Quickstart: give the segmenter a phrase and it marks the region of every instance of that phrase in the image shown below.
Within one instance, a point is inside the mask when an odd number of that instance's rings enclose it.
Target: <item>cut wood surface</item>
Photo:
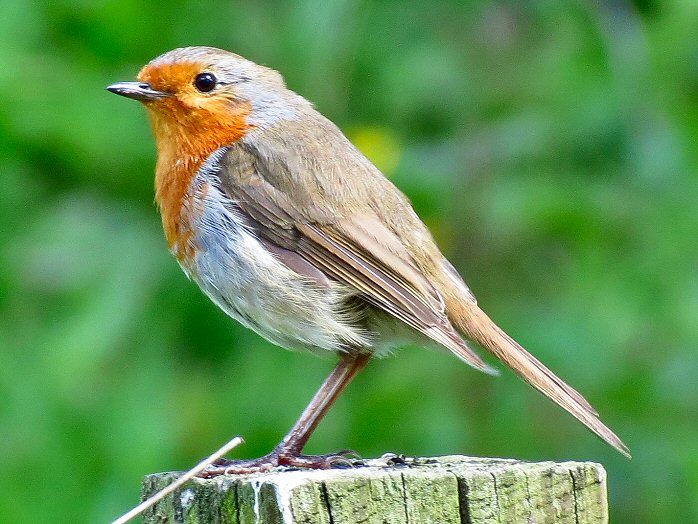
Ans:
[[[427,523],[481,524],[508,523],[545,524],[549,523],[596,524],[607,522],[606,473],[601,465],[589,462],[531,463],[514,460],[452,456],[429,458],[412,458],[390,455],[382,458],[354,462],[355,467],[320,471],[280,470],[252,475],[231,475],[208,479],[194,479],[144,514],[144,524],[175,523],[286,524]],[[174,480],[179,473],[163,473],[146,476],[143,486],[143,498],[150,496]]]

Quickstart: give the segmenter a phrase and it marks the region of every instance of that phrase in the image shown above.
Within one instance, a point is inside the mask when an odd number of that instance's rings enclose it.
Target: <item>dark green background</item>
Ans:
[[[374,362],[354,383],[308,445],[311,453],[350,447],[367,457],[393,451],[414,454],[470,454],[540,460],[588,459],[601,462],[608,469],[612,523],[698,522],[698,169],[698,38],[698,3],[686,1],[418,1],[188,2],[4,0],[0,5],[0,514],[1,522],[107,522],[137,502],[141,477],[148,472],[187,468],[237,433],[248,439],[237,456],[254,456],[268,451],[287,430],[334,362],[279,350],[224,316],[185,278],[167,252],[151,191],[155,152],[143,108],[105,92],[107,83],[132,79],[144,62],[176,46],[204,44],[227,48],[282,71],[290,85],[337,123],[406,193],[491,316],[546,363],[586,395],[634,452],[632,462],[624,459],[510,373],[497,379],[479,374],[448,355],[408,347],[395,358]]]

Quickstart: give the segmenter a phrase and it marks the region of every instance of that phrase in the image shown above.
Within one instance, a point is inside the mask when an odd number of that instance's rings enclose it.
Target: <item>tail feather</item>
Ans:
[[[459,302],[457,311],[450,311],[452,320],[456,327],[467,336],[482,346],[511,368],[521,377],[534,387],[566,410],[602,439],[625,456],[630,458],[629,448],[598,418],[598,413],[583,396],[563,381],[503,331],[475,304]]]

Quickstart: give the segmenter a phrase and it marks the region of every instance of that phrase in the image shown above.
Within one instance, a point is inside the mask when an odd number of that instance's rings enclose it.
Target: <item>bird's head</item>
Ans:
[[[108,91],[143,102],[148,111],[159,148],[173,139],[180,146],[188,142],[204,140],[210,148],[233,143],[255,128],[269,126],[279,121],[297,118],[304,100],[287,89],[280,74],[273,70],[259,65],[231,52],[209,47],[189,47],[172,50],[156,58],[143,67],[137,77],[138,82],[120,82],[107,87]]]

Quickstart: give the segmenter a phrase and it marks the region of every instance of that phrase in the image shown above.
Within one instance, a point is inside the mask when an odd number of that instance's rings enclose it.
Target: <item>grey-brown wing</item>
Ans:
[[[418,269],[403,244],[377,217],[367,213],[350,216],[317,207],[308,195],[300,196],[305,205],[302,214],[296,210],[296,204],[285,191],[269,182],[264,173],[268,168],[262,158],[240,145],[233,145],[222,160],[219,176],[222,189],[263,240],[299,256],[324,275],[354,288],[364,300],[388,313],[449,349],[473,367],[489,373],[494,372],[463,340],[448,320],[441,296]],[[296,193],[303,188],[295,188]]]

